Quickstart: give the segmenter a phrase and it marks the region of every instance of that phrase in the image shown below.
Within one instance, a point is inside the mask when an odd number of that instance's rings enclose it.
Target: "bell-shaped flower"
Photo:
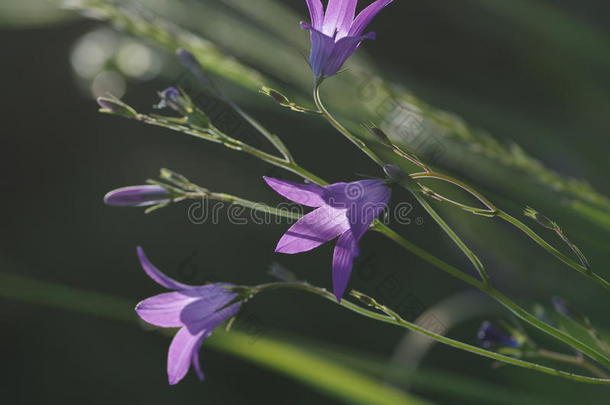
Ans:
[[[167,328],[180,328],[170,344],[167,366],[169,384],[176,384],[185,376],[192,365],[200,380],[204,379],[199,360],[199,350],[203,342],[219,324],[235,316],[241,307],[242,303],[238,298],[238,294],[231,290],[232,285],[226,284],[211,284],[200,286],[192,286],[181,283],[165,275],[150,262],[142,248],[138,247],[138,256],[143,269],[147,275],[160,285],[174,291],[157,295],[140,302],[135,309],[138,315],[145,321],[156,326]]]
[[[283,236],[277,244],[276,253],[295,254],[311,250],[326,242],[338,237],[333,256],[333,291],[338,301],[340,301],[346,289],[352,270],[354,260],[359,254],[358,243],[373,221],[383,212],[391,196],[391,190],[384,180],[363,180],[350,183],[338,183],[322,187],[315,184],[300,184],[278,179],[265,177],[264,179],[271,188],[284,197],[296,203],[317,209],[299,219]]]
[[[325,11],[321,0],[306,0],[312,23],[301,22],[302,28],[309,30],[311,39],[311,48],[309,62],[312,69],[317,78],[323,78],[331,76],[337,73],[346,61],[357,49],[364,39],[374,39],[376,34],[372,32],[364,34],[366,28],[375,16],[394,0],[376,0],[355,16],[358,0],[329,0]]]

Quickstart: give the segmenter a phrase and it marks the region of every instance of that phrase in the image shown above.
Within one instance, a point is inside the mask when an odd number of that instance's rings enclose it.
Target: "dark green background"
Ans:
[[[186,205],[176,205],[147,216],[137,209],[113,209],[102,204],[105,191],[156,176],[159,167],[169,167],[213,190],[231,192],[253,200],[281,202],[259,179],[270,170],[265,164],[185,136],[96,113],[98,106],[77,87],[68,59],[75,40],[99,24],[82,19],[48,27],[3,29],[0,34],[3,124],[0,151],[2,217],[0,255],[2,270],[137,300],[162,291],[138,269],[134,246],[143,245],[154,262],[169,274],[191,283],[211,278],[243,284],[265,282],[268,265],[277,260],[300,276],[322,286],[330,286],[331,245],[294,257],[273,255],[273,247],[287,225],[238,226],[227,223],[194,225],[187,220]],[[501,139],[513,139],[550,167],[565,174],[588,179],[599,191],[608,192],[608,110],[596,100],[584,99],[579,84],[584,74],[602,94],[608,95],[608,69],[598,66],[595,59],[583,62],[584,70],[573,69],[571,56],[550,48],[547,40],[472,1],[401,1],[374,21],[379,40],[363,46],[394,79],[407,86],[431,104],[455,112],[474,125],[485,128]],[[81,315],[3,300],[0,307],[0,399],[6,404],[78,404],[198,402],[210,404],[331,404],[337,402],[285,377],[221,353],[203,348],[201,361],[209,379],[201,385],[192,375],[176,387],[166,385],[165,362],[168,338],[141,329]],[[402,336],[402,331],[356,317],[314,297],[283,290],[258,298],[248,306],[268,331],[314,339],[389,358]],[[414,314],[466,288],[375,234],[364,238],[362,260],[357,264],[352,286],[386,299],[387,303],[414,296]],[[475,241],[503,290],[525,303],[544,302],[553,293],[572,298],[602,326],[610,321],[604,294],[558,265],[533,287],[526,278],[543,252],[533,249],[524,237],[497,226],[511,236],[519,265],[508,265],[487,252],[499,249],[492,241]],[[305,166],[331,180],[349,180],[361,173],[378,175],[373,165],[320,121],[272,109],[251,110],[284,139]],[[492,370],[487,360],[443,347],[436,347],[424,358],[423,369],[450,371],[539,395],[551,394],[552,403],[604,403],[608,391],[506,367]],[[412,218],[423,217],[423,225],[409,224],[403,232],[418,244],[434,249],[451,263],[468,265],[421,209],[415,208]],[[608,2],[566,0],[554,2],[571,16],[608,35]],[[156,100],[156,92],[172,82],[166,78],[146,83],[129,83],[128,100],[146,111]],[[455,328],[453,335],[473,343],[479,316]],[[445,404],[469,403],[418,388],[414,392]],[[544,127],[540,138],[514,128]],[[479,218],[464,225],[474,235]],[[304,14],[304,2],[294,0],[289,1]],[[395,292],[389,285],[401,285],[403,290]],[[595,263],[602,272],[608,263]],[[399,193],[394,200],[410,198]]]

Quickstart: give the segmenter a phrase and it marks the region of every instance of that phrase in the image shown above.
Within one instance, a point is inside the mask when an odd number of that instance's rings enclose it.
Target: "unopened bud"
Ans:
[[[388,136],[386,135],[384,131],[383,131],[377,127],[374,126],[369,128],[369,130],[379,141],[385,145],[390,146],[392,146],[392,143]]]
[[[260,91],[263,94],[270,97],[279,104],[283,106],[291,106],[292,104],[288,98],[284,95],[278,91],[268,87],[262,87]]]
[[[121,188],[111,191],[105,195],[104,200],[105,204],[112,206],[129,207],[143,207],[169,203],[171,200],[170,192],[166,189],[157,185],[140,185]]]
[[[101,107],[99,111],[103,113],[116,115],[121,116],[127,118],[136,118],[139,114],[131,107],[117,98],[111,96],[106,97],[100,97],[96,100],[99,106]]]

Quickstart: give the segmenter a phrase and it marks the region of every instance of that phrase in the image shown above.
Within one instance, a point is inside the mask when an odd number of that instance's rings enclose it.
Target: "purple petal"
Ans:
[[[134,186],[126,187],[114,190],[107,193],[104,198],[104,203],[111,206],[128,207],[141,207],[155,205],[170,202],[170,193],[163,187],[155,185],[142,185],[140,186]]]
[[[335,43],[334,38],[328,36],[317,30],[310,25],[305,23],[301,23],[301,27],[310,31],[311,47],[309,62],[312,70],[317,77],[327,76],[324,72],[324,66],[328,63],[328,59],[333,51]]]
[[[311,23],[314,28],[318,30],[321,30],[324,19],[324,11],[323,6],[320,0],[306,0],[310,15],[311,19]]]
[[[362,198],[357,203],[352,205],[346,214],[350,224],[351,230],[357,243],[368,229],[373,220],[379,216],[387,206],[391,195],[391,190],[383,181],[375,180],[364,180],[359,182],[361,187],[365,190]]]
[[[380,190],[389,190],[381,180],[362,180],[348,183],[335,183],[328,186],[324,187],[323,197],[325,204],[330,205],[336,208],[352,208],[363,201],[372,199],[381,198]]]
[[[333,208],[329,206],[322,206],[298,220],[283,236],[278,243],[276,249],[277,253],[293,254],[308,251],[315,248],[328,241],[338,236],[349,229],[349,223],[345,214],[345,210]]]
[[[234,313],[226,312],[224,307],[232,301],[237,295],[223,287],[215,284],[175,292],[160,294],[143,301],[136,306],[136,312],[143,320],[154,325],[162,327],[187,327],[193,334],[201,330],[214,328],[217,324],[234,315]]]
[[[371,4],[359,13],[353,22],[349,30],[348,36],[360,36],[373,19],[379,12],[394,0],[377,0]]]
[[[199,297],[193,297],[177,292],[158,294],[139,303],[136,307],[137,314],[145,321],[151,324],[161,327],[180,327],[185,325],[181,318],[182,312],[187,305],[197,301]]]
[[[346,36],[354,19],[357,4],[357,0],[330,0],[325,14],[322,32],[327,35],[334,37],[336,32],[339,37]]]
[[[292,201],[299,204],[311,207],[319,207],[325,204],[321,196],[323,192],[323,187],[312,183],[308,184],[301,184],[279,179],[267,177],[263,177],[266,183],[275,191],[279,194]]]
[[[353,261],[359,254],[359,252],[355,238],[351,231],[347,231],[339,237],[333,255],[333,290],[338,302],[340,302],[344,294],[350,278],[353,266]]]
[[[188,293],[195,293],[199,295],[199,299],[186,305],[180,315],[180,319],[183,325],[187,327],[193,334],[203,329],[212,330],[221,323],[234,316],[239,310],[241,306],[241,301],[228,306],[237,296],[237,294],[230,292],[224,288],[217,285],[210,285],[197,288],[198,291],[189,290]],[[200,291],[207,287],[220,288],[225,292],[205,290]]]
[[[340,39],[336,42],[331,53],[322,69],[324,77],[328,77],[334,75],[339,71],[346,61],[357,49],[364,39],[375,39],[375,33],[369,33],[362,36],[347,36]]]
[[[169,347],[167,368],[169,384],[174,385],[184,378],[188,371],[193,360],[194,355],[197,354],[202,342],[209,334],[206,330],[202,331],[196,334],[191,334],[187,328],[181,328],[173,339]]]
[[[199,351],[202,344],[205,339],[211,335],[211,332],[208,332],[208,333],[204,335],[203,339],[201,339],[198,346],[193,350],[191,362],[196,374],[199,379],[199,380],[203,381],[205,378],[205,376],[202,370],[200,362],[200,358]]]
[[[157,268],[152,264],[145,254],[141,247],[137,247],[137,253],[142,267],[148,276],[160,285],[166,288],[175,290],[179,290],[188,289],[193,287],[179,282],[169,277],[164,274]]]

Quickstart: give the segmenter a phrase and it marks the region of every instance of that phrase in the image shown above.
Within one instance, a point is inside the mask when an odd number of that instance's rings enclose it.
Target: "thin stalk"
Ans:
[[[547,242],[534,231],[525,224],[502,210],[499,210],[495,215],[516,227],[527,235],[539,245],[557,258],[607,290],[610,290],[610,284],[608,281],[594,273],[590,270],[565,255]]]
[[[238,205],[251,210],[288,219],[297,220],[302,217],[302,215],[288,210],[278,209],[265,204],[248,200],[230,194],[211,192],[201,188],[198,192],[193,192],[184,194],[184,198],[195,199],[202,198],[225,202],[232,204]]]
[[[386,226],[379,223],[373,228],[377,231],[383,234],[405,249],[414,253],[431,264],[477,289],[485,293],[510,311],[519,318],[536,328],[576,349],[606,367],[610,368],[610,359],[606,356],[577,339],[564,332],[549,325],[519,306],[510,299],[494,288],[472,277],[455,267],[447,263],[410,242]]]
[[[544,358],[556,361],[574,365],[582,368],[601,378],[607,379],[609,375],[585,359],[581,357],[577,356],[573,356],[555,352],[544,349],[539,349],[533,353],[533,356]]]
[[[498,210],[492,202],[464,182],[443,174],[434,172],[426,172],[424,173],[418,173],[410,175],[411,178],[416,179],[436,179],[451,183],[468,192],[486,206],[488,210],[482,210],[489,213],[487,214],[492,215]],[[469,207],[464,205],[443,197],[443,200],[452,203],[460,205],[460,208]],[[471,208],[472,211],[477,211],[474,213],[480,213],[481,209]]]
[[[391,315],[385,315],[375,311],[364,308],[343,298],[339,305],[362,316],[410,330],[424,335],[442,344],[505,363],[572,380],[586,383],[610,385],[610,379],[589,377],[560,370],[494,352],[458,341],[436,333],[414,323],[407,321],[399,316],[394,311],[388,310]],[[271,283],[255,287],[255,291],[258,292],[283,288],[290,288],[297,289],[315,294],[335,303],[337,302],[334,294],[324,289],[316,287],[304,282],[280,282],[278,283]]]
[[[383,167],[385,164],[363,141],[356,137],[329,113],[322,102],[320,96],[320,86],[323,80],[324,79],[320,79],[315,82],[313,94],[314,102],[321,114],[331,125],[355,145],[377,164]]]
[[[418,191],[409,189],[420,204],[432,217],[437,223],[462,251],[468,258],[474,266],[482,280],[487,285],[491,283],[489,275],[484,266],[476,254],[469,249],[469,248],[428,202]]]

